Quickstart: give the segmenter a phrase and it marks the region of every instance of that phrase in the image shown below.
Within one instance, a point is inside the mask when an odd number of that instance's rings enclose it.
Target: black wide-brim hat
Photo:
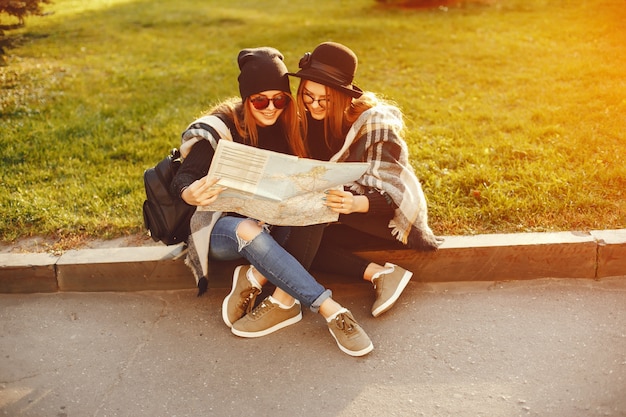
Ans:
[[[352,50],[341,44],[333,42],[326,42],[317,46],[312,53],[308,52],[299,60],[299,72],[289,74],[303,79],[313,81],[338,90],[345,93],[354,98],[358,98],[363,94],[362,90],[353,84],[353,80],[355,75],[358,64],[357,56]]]

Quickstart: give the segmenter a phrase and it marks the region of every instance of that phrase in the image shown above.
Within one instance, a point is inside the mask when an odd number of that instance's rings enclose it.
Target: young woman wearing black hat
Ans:
[[[234,213],[225,213],[197,210],[191,220],[191,234],[188,240],[187,262],[196,277],[201,294],[207,287],[209,257],[213,260],[229,260],[245,257],[253,266],[237,267],[234,273],[232,290],[223,302],[222,317],[234,334],[251,337],[246,330],[246,320],[271,313],[281,319],[264,333],[254,334],[260,336],[299,321],[302,316],[300,302],[327,319],[329,331],[342,351],[353,356],[363,356],[373,349],[372,341],[354,319],[349,311],[332,299],[331,291],[320,285],[302,264],[310,264],[320,239],[323,226],[301,227],[289,230],[279,227],[271,228],[253,219],[248,219]],[[224,189],[215,186],[218,180],[206,177],[219,137],[270,150],[307,157],[307,151],[301,138],[295,103],[291,96],[287,70],[280,52],[272,48],[243,49],[238,55],[240,99],[232,99],[217,106],[206,116],[194,121],[183,134],[181,152],[185,158],[172,183],[171,192],[191,205],[210,207]],[[266,299],[251,311],[262,285],[267,280],[286,291],[273,298]],[[287,303],[281,303],[281,294]]]
[[[382,265],[357,257],[350,251],[351,245],[364,240],[378,240],[384,246],[406,247],[423,250],[435,250],[442,240],[435,236],[428,225],[426,201],[420,184],[409,162],[407,146],[402,136],[404,126],[401,111],[370,92],[365,93],[353,84],[358,61],[353,51],[340,43],[326,42],[317,46],[312,53],[305,54],[299,63],[299,71],[293,74],[301,79],[297,95],[300,112],[305,114],[306,141],[311,157],[325,160],[370,162],[370,167],[363,176],[344,191],[330,190],[327,199],[327,206],[340,214],[339,223],[328,228],[311,267],[316,270],[357,277],[373,283],[377,295],[371,311],[375,318],[390,309],[399,297],[412,276],[411,272],[391,263]]]

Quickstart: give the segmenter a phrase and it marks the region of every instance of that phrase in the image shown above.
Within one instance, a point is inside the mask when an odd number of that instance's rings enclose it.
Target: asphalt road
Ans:
[[[193,290],[159,292],[0,294],[0,415],[16,417],[194,416],[489,416],[549,416],[553,417],[626,416],[626,278],[597,281],[567,279],[488,283],[410,284],[394,309],[376,319],[368,315],[374,292],[366,284],[344,285],[333,288],[336,299],[351,309],[375,343],[375,350],[364,358],[353,358],[340,352],[320,317],[307,311],[302,322],[260,339],[242,339],[232,335],[222,322],[219,309],[227,289],[217,289],[198,299]]]

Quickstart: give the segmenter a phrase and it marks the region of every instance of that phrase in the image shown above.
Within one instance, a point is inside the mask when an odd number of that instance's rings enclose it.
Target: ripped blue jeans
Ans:
[[[310,273],[288,252],[273,237],[266,228],[250,241],[243,240],[237,234],[237,228],[245,218],[230,216],[226,216],[219,219],[211,231],[209,256],[211,260],[234,260],[242,257],[246,259],[273,284],[286,292],[317,313],[321,304],[332,295],[331,291],[320,285]]]

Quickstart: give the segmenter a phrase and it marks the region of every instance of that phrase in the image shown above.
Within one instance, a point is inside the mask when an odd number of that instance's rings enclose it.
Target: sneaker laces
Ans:
[[[242,293],[241,302],[239,306],[244,312],[249,313],[252,308],[252,301],[261,291],[257,288],[253,286],[248,292],[248,294],[244,296],[245,292],[244,290]]]
[[[266,310],[267,311],[274,307],[274,304],[265,300],[263,300],[260,304],[253,309],[249,314],[254,315],[252,316],[260,315],[264,314]]]
[[[356,327],[357,323],[351,316],[345,313],[340,313],[334,318],[335,325],[338,329],[346,333],[350,333],[354,332]]]

